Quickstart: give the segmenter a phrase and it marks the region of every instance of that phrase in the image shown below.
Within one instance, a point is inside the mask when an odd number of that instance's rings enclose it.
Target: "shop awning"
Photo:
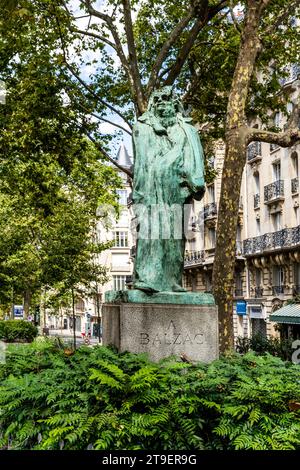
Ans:
[[[273,322],[288,324],[300,324],[300,303],[296,303],[292,304],[286,305],[277,310],[269,316],[269,320]]]

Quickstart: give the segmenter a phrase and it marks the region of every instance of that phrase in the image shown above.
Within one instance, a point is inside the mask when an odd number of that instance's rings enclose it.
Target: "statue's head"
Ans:
[[[168,117],[175,116],[178,112],[182,112],[182,106],[180,101],[178,97],[174,95],[173,91],[171,86],[165,86],[160,89],[153,92],[150,97],[148,107],[148,111],[149,111],[158,116],[164,117]]]

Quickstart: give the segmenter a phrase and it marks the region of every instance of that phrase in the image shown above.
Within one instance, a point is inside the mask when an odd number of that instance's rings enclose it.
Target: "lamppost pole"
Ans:
[[[100,323],[100,308],[99,301],[98,284],[96,280],[96,299],[97,315],[98,333],[98,341],[100,344],[101,340]]]
[[[74,352],[76,349],[76,324],[75,307],[75,303],[74,290],[72,287],[72,309],[73,327],[73,342]]]

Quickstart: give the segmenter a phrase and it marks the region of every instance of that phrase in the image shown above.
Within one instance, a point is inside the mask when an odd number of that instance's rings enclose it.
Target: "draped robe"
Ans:
[[[134,162],[133,197],[134,209],[137,220],[137,245],[134,274],[134,287],[152,291],[182,291],[182,278],[184,259],[185,240],[184,233],[184,204],[193,198],[200,200],[204,192],[204,166],[203,151],[197,130],[190,124],[191,120],[178,113],[175,122],[167,128],[163,127],[158,119],[151,112],[146,112],[138,120],[133,128]],[[183,235],[178,237],[178,224]],[[176,207],[175,211],[171,209]]]

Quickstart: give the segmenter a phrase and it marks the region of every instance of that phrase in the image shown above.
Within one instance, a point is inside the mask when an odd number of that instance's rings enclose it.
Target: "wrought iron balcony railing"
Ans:
[[[217,207],[216,203],[211,203],[204,206],[204,220],[208,218],[213,217],[217,215]]]
[[[282,285],[278,285],[280,286],[272,286],[272,291],[273,295],[283,294],[284,292],[284,286]]]
[[[257,298],[261,298],[263,295],[263,287],[259,286],[256,286],[254,289],[254,297]]]
[[[255,209],[259,208],[260,204],[260,194],[255,194],[254,197],[254,209]]]
[[[299,182],[298,177],[291,179],[291,190],[292,194],[298,193],[299,189]]]
[[[205,254],[206,253],[202,250],[203,251],[190,251],[186,252],[184,262],[184,266],[189,266],[201,263],[203,263]]]
[[[300,65],[298,64],[292,64],[289,68],[287,75],[279,80],[280,84],[283,85],[292,82],[298,78],[300,74]]]
[[[300,245],[300,226],[291,228],[287,228],[271,233],[267,233],[263,235],[257,237],[251,238],[244,240],[243,249],[244,256],[250,255],[267,251],[273,250],[279,248],[283,248],[294,247]]]
[[[261,157],[261,142],[253,142],[249,144],[247,150],[247,158],[248,162],[249,162],[258,157]]]
[[[265,203],[269,203],[275,200],[275,199],[284,197],[284,180],[278,180],[264,187],[264,201]]]

